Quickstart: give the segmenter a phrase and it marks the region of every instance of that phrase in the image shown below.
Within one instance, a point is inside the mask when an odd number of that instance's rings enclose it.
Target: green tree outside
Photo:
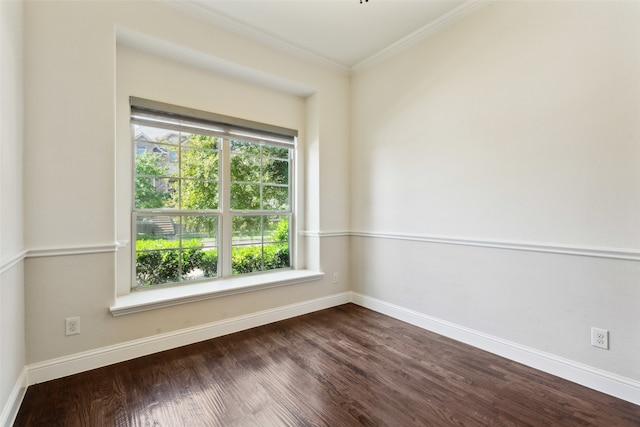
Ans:
[[[165,203],[169,198],[169,193],[158,189],[157,182],[168,173],[168,167],[163,165],[163,159],[161,154],[148,152],[145,152],[136,156],[135,165],[135,175],[134,204],[137,209],[155,209],[164,207]]]

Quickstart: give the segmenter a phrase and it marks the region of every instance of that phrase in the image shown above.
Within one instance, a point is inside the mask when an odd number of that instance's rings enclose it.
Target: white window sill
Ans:
[[[318,280],[322,279],[325,273],[308,270],[287,270],[277,272],[245,276],[241,276],[198,283],[146,290],[133,290],[130,294],[117,297],[114,305],[109,310],[113,316],[118,316],[198,301],[246,292]]]

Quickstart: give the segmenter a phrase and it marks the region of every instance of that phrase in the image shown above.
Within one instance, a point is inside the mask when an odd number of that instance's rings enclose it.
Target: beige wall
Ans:
[[[24,306],[23,281],[23,265],[22,258],[24,254],[23,235],[22,157],[23,129],[22,25],[23,9],[21,2],[4,1],[0,3],[0,425],[16,410],[12,404],[22,384],[19,378],[23,372],[25,361]]]
[[[640,246],[640,24],[640,2],[523,2],[495,2],[384,63],[355,75],[352,80],[351,217],[353,230],[376,236],[353,238],[351,253],[354,291],[487,334],[637,380],[640,343],[638,262],[605,258],[614,251],[637,251]],[[590,326],[611,330],[611,348],[608,352],[590,346]],[[598,256],[590,257],[538,252],[546,245],[600,251]],[[492,249],[493,243],[530,244],[530,250]],[[451,243],[468,242],[479,246],[429,243],[436,238]]]
[[[26,4],[26,114],[25,177],[27,246],[35,251],[26,260],[26,299],[27,363],[31,364],[147,337],[339,293],[348,289],[348,238],[322,239],[311,253],[312,261],[327,272],[339,271],[344,279],[337,285],[331,284],[330,273],[324,280],[215,299],[113,318],[107,309],[113,304],[116,292],[116,266],[127,262],[129,249],[114,252],[114,241],[128,239],[128,218],[129,195],[117,191],[131,163],[127,153],[121,149],[128,139],[125,98],[134,95],[283,126],[303,128],[302,149],[306,163],[301,165],[301,172],[308,171],[301,182],[317,180],[317,190],[306,192],[300,209],[308,219],[302,230],[344,229],[348,228],[347,154],[348,76],[326,70],[217,29],[158,2],[30,2]],[[64,337],[64,318],[81,316],[81,335]],[[315,135],[306,130],[308,120],[314,121]],[[229,69],[238,70],[239,78],[227,75]],[[169,47],[160,53],[155,51],[159,46]],[[144,78],[137,74],[146,66]],[[144,52],[136,54],[131,45]],[[314,246],[301,241],[301,247]]]

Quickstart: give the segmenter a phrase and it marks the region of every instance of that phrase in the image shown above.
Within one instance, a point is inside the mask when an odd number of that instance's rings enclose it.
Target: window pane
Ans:
[[[288,187],[281,187],[265,185],[263,188],[263,210],[288,210],[289,206],[288,199]]]
[[[280,147],[265,145],[263,148],[263,155],[266,156],[283,160],[287,160],[289,157],[289,149]]]
[[[217,210],[219,206],[219,152],[208,147],[218,147],[218,138],[199,135],[192,135],[185,143],[190,145],[181,149],[181,160],[180,175],[182,179],[181,184],[181,201],[180,208],[187,210]]]
[[[136,281],[138,286],[148,286],[178,281],[180,276],[179,249],[180,243],[179,239],[180,219],[176,217],[156,215],[138,216],[136,220]]]
[[[135,172],[136,176],[147,176],[154,177],[167,176],[169,175],[167,161],[167,157],[163,156],[161,152],[147,151],[141,148],[139,151],[136,151],[135,164]]]
[[[232,153],[236,154],[251,155],[258,156],[261,151],[261,146],[255,143],[238,140],[231,140],[230,143]]]
[[[135,171],[136,176],[159,177],[173,177],[177,176],[179,163],[178,152],[178,148],[173,146],[158,144],[154,144],[153,147],[149,147],[145,149],[139,148],[136,149]]]
[[[134,125],[134,139],[136,147],[144,148],[145,151],[149,151],[158,143],[177,145],[179,139],[176,131],[157,127],[138,125]]]
[[[167,130],[157,129],[157,131],[163,131],[163,133],[155,138],[156,141],[160,143],[174,145],[179,145],[184,142],[189,138],[190,134],[178,131],[172,130]]]
[[[219,206],[219,189],[218,182],[214,181],[206,181],[186,179],[181,181],[182,182],[181,189],[181,204],[180,208],[186,210],[217,210]]]
[[[260,162],[261,148],[258,144],[235,140],[230,140],[231,154],[230,177],[232,182],[241,182],[260,183]]]
[[[173,179],[163,178],[142,178],[138,177],[135,179],[134,198],[134,206],[138,209],[154,209],[171,208],[175,207],[173,195],[175,191],[175,183]]]
[[[175,181],[171,177],[177,174],[178,163],[177,148],[172,146],[147,142],[140,144],[136,140],[135,164],[134,206],[138,209],[154,209],[175,207]]]
[[[263,248],[264,258],[264,271],[282,268],[290,267],[289,248],[287,244],[265,244]]]
[[[288,223],[288,216],[277,216],[257,215],[255,216],[235,216],[233,220],[232,265],[232,274],[242,274],[281,268],[290,267]]]
[[[181,151],[182,158],[181,161],[180,176],[183,178],[193,178],[205,180],[218,180],[219,156],[218,151],[198,148],[183,147]]]
[[[217,277],[218,265],[218,217],[201,215],[180,215],[174,216],[152,215],[139,215],[136,220],[136,281],[138,286],[147,286],[213,277]]]
[[[182,233],[183,247],[190,247],[197,246],[200,247],[217,247],[218,223],[218,217],[214,216],[183,216]]]
[[[265,158],[263,162],[263,177],[262,181],[265,183],[284,184],[288,184],[289,180],[289,162],[287,161],[280,160],[268,158]]]
[[[285,215],[271,215],[265,216],[264,227],[265,241],[270,242],[285,243],[289,243],[289,216]]]
[[[221,138],[212,136],[193,134],[188,134],[182,143],[182,147],[183,146],[205,149],[215,150],[215,151],[219,150],[221,143]]]
[[[170,250],[136,251],[136,281],[138,286],[146,286],[162,284],[172,282],[177,282],[179,279],[179,249]]]
[[[191,210],[217,210],[219,206],[219,154],[220,138],[193,134],[145,126],[135,126],[135,166],[136,182],[134,192],[134,208],[139,209],[149,209],[172,208]]]
[[[233,274],[244,274],[262,270],[262,216],[233,216],[232,245],[232,270]]]
[[[230,176],[232,182],[247,182],[256,183],[260,182],[260,167],[259,156],[255,155],[246,155],[232,154],[231,159],[231,172]]]
[[[230,192],[231,204],[231,210],[260,210],[260,186],[257,184],[231,184]]]
[[[202,257],[200,267],[202,274],[202,278],[213,278],[218,276],[218,248],[209,248],[205,247],[202,252]]]
[[[253,244],[257,241],[261,241],[262,237],[262,217],[255,215],[253,216],[233,216],[232,238],[233,244],[243,245],[248,244]]]
[[[152,245],[154,241],[166,240],[175,241],[179,240],[179,227],[180,221],[179,217],[174,217],[162,215],[152,215],[148,216],[138,216],[136,222],[136,241],[145,240],[149,240],[149,245],[143,249],[160,249],[164,246]]]

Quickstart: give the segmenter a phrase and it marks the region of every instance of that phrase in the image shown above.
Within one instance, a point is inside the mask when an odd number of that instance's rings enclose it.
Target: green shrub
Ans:
[[[278,223],[276,231],[272,235],[273,240],[280,243],[285,242],[289,240],[289,225],[288,227],[289,217],[285,217]]]
[[[233,248],[232,255],[232,270],[233,274],[242,274],[266,270],[289,267],[289,252],[288,243],[279,243],[277,244],[270,244],[264,245],[264,260],[263,257],[263,249],[259,246],[238,246]]]
[[[217,249],[211,249],[209,250],[202,251],[202,257],[200,267],[203,272],[205,277],[217,277],[218,257],[218,253]]]
[[[190,273],[200,271],[205,278],[217,277],[218,259],[218,249],[205,249],[198,239],[186,240],[182,242],[184,247],[181,252],[179,241],[161,240],[156,239],[152,240],[136,240],[136,279],[138,286],[147,286],[185,281]],[[242,246],[234,247],[232,253],[232,269],[234,275],[290,267],[288,242],[281,243],[267,244],[262,248],[258,246]]]
[[[290,267],[290,256],[288,243],[276,245],[276,249],[273,255],[273,262],[274,268],[283,268]]]
[[[182,245],[186,247],[180,251],[180,241],[155,240],[136,240],[136,281],[139,286],[145,286],[176,282],[186,279],[187,275],[195,270],[200,269],[205,257],[202,245],[198,239],[185,240]]]

